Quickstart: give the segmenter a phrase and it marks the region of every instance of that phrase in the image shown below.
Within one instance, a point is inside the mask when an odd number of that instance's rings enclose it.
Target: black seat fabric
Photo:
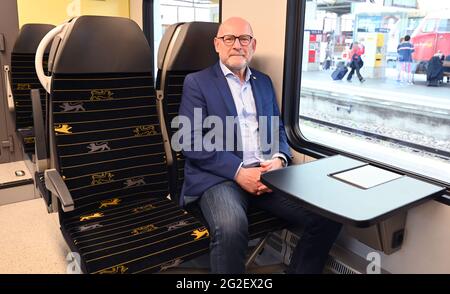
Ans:
[[[178,115],[182,95],[184,80],[186,75],[203,69],[217,62],[218,58],[213,45],[213,39],[217,32],[219,23],[197,22],[181,23],[175,24],[168,28],[161,43],[158,53],[158,76],[156,86],[163,94],[162,105],[164,112],[165,123],[170,140],[177,129],[172,129],[170,126],[171,121]],[[248,213],[249,227],[249,234],[250,238],[262,237],[268,233],[275,231],[284,227],[285,223],[267,212],[254,207],[251,207]],[[171,193],[179,197],[184,179],[184,168],[185,160],[182,153],[172,151],[173,163],[177,179],[176,186],[171,189]],[[194,210],[195,214],[199,216],[200,210]],[[190,210],[194,206],[189,206]]]
[[[35,56],[36,50],[41,40],[54,26],[46,24],[25,24],[21,29],[12,51],[11,60],[11,83],[15,108],[15,113],[16,129],[21,139],[26,153],[34,153],[34,139],[32,105],[30,93],[31,88],[40,90],[43,113],[45,113],[45,108],[46,95],[38,79],[34,65],[35,61]],[[46,66],[48,57],[48,51],[44,56],[43,64]]]
[[[69,190],[74,201],[75,210],[68,212],[59,211],[62,232],[71,249],[81,255],[83,271],[90,273],[139,273],[165,270],[208,251],[209,237],[207,229],[193,216],[168,199],[168,171],[157,111],[151,66],[144,61],[151,59],[150,50],[142,32],[134,22],[123,18],[95,16],[83,16],[72,21],[70,33],[62,42],[55,58],[50,101],[51,108],[52,140],[55,152],[52,157],[57,168]],[[127,47],[133,46],[132,53]]]

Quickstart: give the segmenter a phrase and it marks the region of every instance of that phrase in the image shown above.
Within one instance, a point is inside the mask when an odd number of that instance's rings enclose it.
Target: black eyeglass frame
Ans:
[[[224,35],[220,37],[215,37],[218,39],[222,39],[223,43],[228,46],[232,46],[235,42],[237,38],[238,39],[241,46],[246,46],[250,45],[250,44],[254,38],[253,36],[245,34],[243,35],[237,36],[229,34],[228,35]],[[226,37],[231,37],[233,38],[233,42],[229,44],[226,43],[225,40]],[[242,44],[243,40],[244,42],[247,40],[243,39],[245,40],[240,39],[243,37],[249,37],[248,44]]]

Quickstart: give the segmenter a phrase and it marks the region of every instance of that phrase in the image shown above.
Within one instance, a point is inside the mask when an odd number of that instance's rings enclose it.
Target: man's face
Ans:
[[[233,72],[238,72],[247,67],[251,60],[256,48],[256,41],[253,37],[251,29],[247,23],[238,21],[232,21],[222,25],[214,41],[216,51],[219,55],[220,60]],[[226,44],[230,42],[230,36],[234,36],[236,37],[241,36],[241,42],[237,37],[232,44]],[[247,46],[245,44],[248,39],[250,36],[250,41]],[[244,45],[240,44],[244,42]]]

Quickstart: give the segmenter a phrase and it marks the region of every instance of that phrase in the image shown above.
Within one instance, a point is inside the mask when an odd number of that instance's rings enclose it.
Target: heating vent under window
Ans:
[[[354,269],[353,269],[342,262],[331,256],[329,256],[329,258],[325,266],[325,272],[331,273],[334,274],[362,274]]]

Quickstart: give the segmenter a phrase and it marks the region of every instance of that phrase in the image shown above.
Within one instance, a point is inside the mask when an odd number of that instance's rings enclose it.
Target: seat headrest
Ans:
[[[129,73],[152,72],[152,54],[145,35],[136,23],[130,19],[118,17],[96,16],[81,16],[69,22],[66,35],[56,50],[53,72],[58,73],[74,74],[79,73]]]
[[[168,28],[158,51],[158,68],[162,70],[163,64],[167,64],[166,70],[175,71],[195,71],[203,69],[217,62],[218,56],[214,47],[214,39],[219,27],[219,23],[203,22],[192,22],[174,25]],[[164,40],[176,38],[172,47],[171,45],[172,41]],[[169,58],[167,62],[162,58]]]
[[[38,46],[44,36],[51,30],[56,26],[49,24],[25,24],[21,28],[13,48],[13,53],[35,54]],[[47,48],[46,53],[48,53],[49,48]]]
[[[165,56],[167,51],[170,44],[170,42],[175,32],[178,27],[184,24],[183,22],[179,22],[181,23],[176,23],[171,25],[166,28],[163,36],[160,42],[158,51],[157,60],[157,65],[158,69],[162,69]]]

